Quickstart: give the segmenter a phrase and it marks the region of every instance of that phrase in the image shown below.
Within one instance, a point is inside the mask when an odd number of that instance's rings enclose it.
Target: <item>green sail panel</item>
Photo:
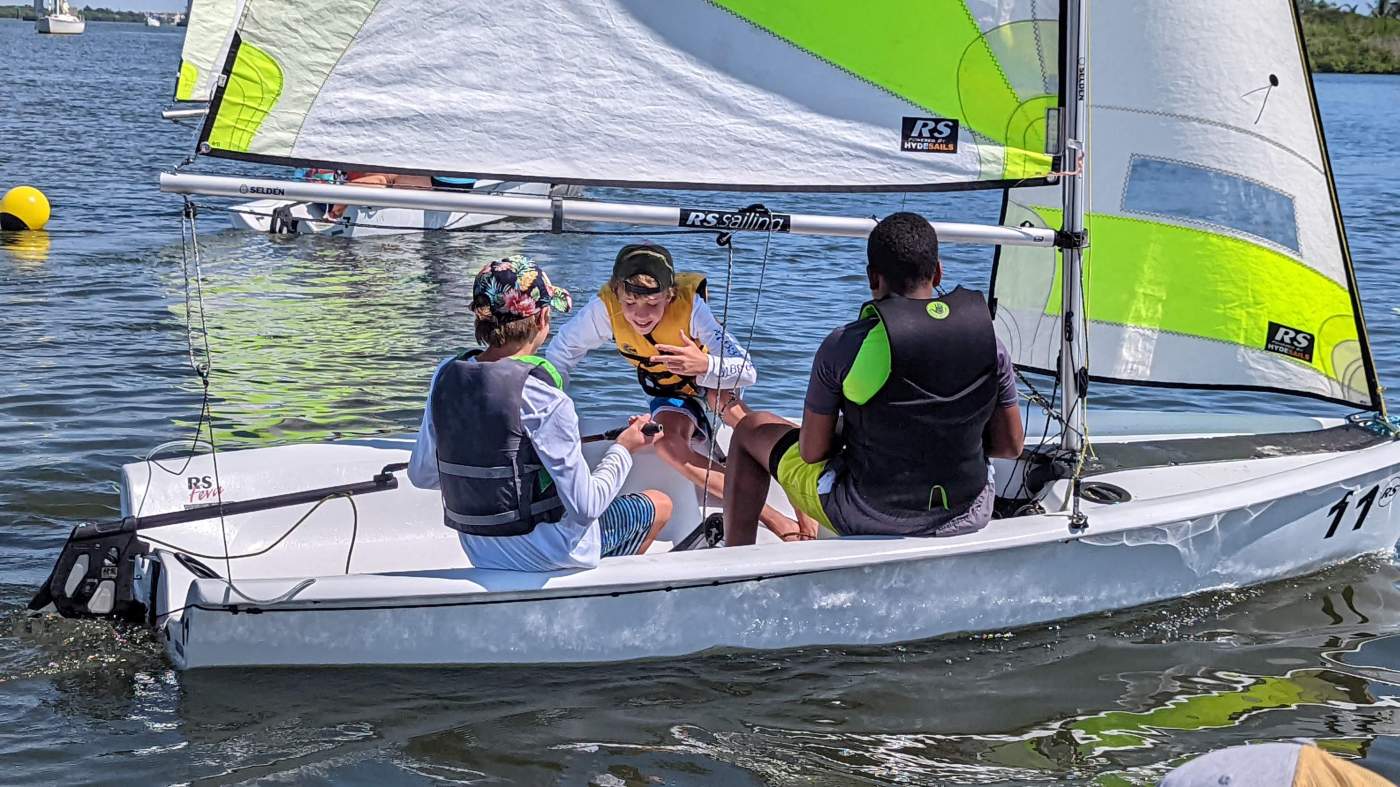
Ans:
[[[1268,0],[1260,7],[1196,0],[1168,4],[1128,1],[1091,6],[1088,70],[1088,196],[1083,281],[1090,375],[1101,380],[1185,387],[1261,390],[1301,395],[1374,410],[1380,401],[1359,300],[1292,6],[1289,0]],[[1056,370],[1061,334],[1061,278],[1056,251],[1005,247],[998,250],[993,283],[998,331],[1020,367],[1047,371]],[[1060,228],[1060,188],[1040,187],[1006,192],[1003,224]]]
[[[963,129],[1005,149],[1000,170],[987,174],[1006,180],[1042,177],[1052,172],[1052,157],[1046,153],[1047,122],[1058,105],[1058,25],[1054,20],[1028,19],[1009,22],[984,30],[963,0],[934,0],[900,6],[897,27],[891,27],[889,15],[871,12],[869,7],[840,0],[713,0],[717,4],[787,42],[911,103],[930,115],[962,119]],[[1013,85],[1009,74],[1032,74]]]
[[[1259,362],[1251,357],[1263,353],[1278,356],[1279,378],[1304,378],[1313,381],[1306,389],[1325,397],[1356,403],[1367,391],[1360,336],[1348,288],[1265,244],[1217,232],[1145,219],[1091,213],[1086,219],[1093,243],[1084,253],[1086,307],[1091,323],[1091,342],[1105,334],[1121,338],[1117,358],[1099,353],[1101,341],[1090,346],[1094,375],[1124,381],[1228,384],[1228,377],[1211,380],[1203,374],[1170,379],[1160,370],[1177,366],[1183,360],[1169,347],[1175,345],[1206,374],[1213,370],[1203,355],[1231,358],[1242,387],[1287,388],[1268,384],[1268,377],[1250,382],[1245,375]],[[1057,324],[1062,310],[1059,266],[1051,258],[1054,252],[1003,248],[998,264],[998,308],[1002,333],[1013,333],[1018,348],[1027,340],[1026,329],[1046,331],[1046,321]],[[1037,289],[1007,283],[1012,275],[1029,267],[1041,268],[1052,276],[1027,275],[1026,280],[1041,279]],[[1056,209],[1038,208],[1033,211],[1039,226],[1060,226],[1061,213]],[[1049,370],[1044,357],[1027,365]]]
[[[645,0],[476,0],[454,4],[450,13],[428,13],[410,0],[360,0],[356,2],[247,0],[237,38],[266,61],[256,66],[240,54],[224,67],[228,85],[202,140],[208,154],[249,160],[558,182],[753,190],[876,191],[940,190],[1045,183],[1057,167],[1055,129],[1060,105],[1059,3],[1051,0],[940,0],[900,5],[897,13],[872,13],[867,6],[834,0],[679,0],[662,4]],[[282,90],[252,125],[246,77],[277,71]],[[234,98],[233,78],[245,81]]]
[[[229,151],[247,151],[262,123],[281,96],[284,80],[283,72],[276,62],[255,45],[239,43],[220,101],[220,111],[214,115],[208,137],[209,144]]]

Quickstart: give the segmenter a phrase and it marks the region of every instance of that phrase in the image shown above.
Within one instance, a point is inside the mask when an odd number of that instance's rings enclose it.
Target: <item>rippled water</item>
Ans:
[[[48,192],[56,214],[45,237],[5,238],[0,258],[0,698],[0,783],[477,783],[648,784],[973,783],[1146,784],[1188,755],[1235,743],[1307,736],[1400,780],[1396,686],[1400,679],[1400,569],[1390,560],[1354,564],[1306,579],[994,637],[944,640],[892,648],[729,654],[610,667],[276,671],[176,675],[145,631],[96,622],[30,620],[20,611],[74,521],[114,514],[116,469],[158,443],[190,434],[199,408],[199,388],[186,356],[178,201],[156,193],[154,174],[184,157],[191,133],[158,119],[177,62],[180,30],[93,23],[80,38],[37,37],[28,23],[0,22],[0,188],[27,181]],[[234,234],[216,211],[199,217],[213,358],[211,401],[224,448],[412,429],[434,360],[470,340],[464,304],[473,271],[485,257],[524,251],[546,261],[557,279],[583,297],[603,279],[620,238],[537,234],[460,235],[349,242]],[[845,240],[781,238],[764,261],[762,242],[741,237],[734,261],[729,324],[747,339],[761,274],[766,318],[752,330],[762,381],[750,396],[762,405],[795,410],[812,350],[829,327],[848,318],[862,298],[861,246]],[[1383,380],[1400,380],[1393,249],[1400,236],[1400,193],[1391,137],[1400,119],[1400,79],[1327,76],[1317,84]],[[952,220],[994,221],[999,197],[770,197],[773,208],[859,215],[909,208]],[[1098,388],[1095,402],[1149,408],[1286,408],[1328,413],[1325,406],[1257,396]],[[640,407],[630,374],[600,358],[581,372],[574,394],[588,415],[618,414]],[[707,237],[668,238],[684,267],[706,270],[723,307],[727,259]],[[950,277],[976,286],[987,280],[987,250],[947,248]],[[742,195],[692,195],[697,204],[744,205]]]

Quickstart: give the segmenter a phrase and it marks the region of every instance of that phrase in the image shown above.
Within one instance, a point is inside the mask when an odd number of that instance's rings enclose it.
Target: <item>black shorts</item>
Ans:
[[[783,455],[800,439],[800,428],[794,425],[790,430],[776,441],[769,455],[767,465],[769,473],[772,477],[777,478],[779,464]]]

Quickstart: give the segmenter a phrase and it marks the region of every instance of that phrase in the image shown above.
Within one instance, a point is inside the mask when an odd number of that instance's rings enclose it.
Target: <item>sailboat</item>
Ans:
[[[148,15],[144,21],[146,27],[153,28],[157,28],[161,27],[161,21],[158,17]]]
[[[276,665],[592,662],[685,655],[708,649],[884,644],[965,632],[997,631],[1296,576],[1394,547],[1400,531],[1400,445],[1377,378],[1296,13],[1290,0],[1226,3],[1215,0],[931,0],[872,14],[866,4],[804,0],[500,0],[454,3],[451,13],[423,15],[407,0],[357,4],[247,0],[200,141],[201,156],[263,163],[650,188],[761,192],[768,209],[492,196],[168,172],[159,181],[168,193],[482,211],[545,218],[758,233],[777,244],[790,233],[864,237],[872,219],[782,212],[783,192],[1002,190],[1004,205],[999,225],[935,222],[943,242],[996,246],[990,301],[998,331],[1021,369],[1054,375],[1059,398],[1044,409],[1046,440],[994,465],[1002,516],[977,533],[944,538],[845,538],[678,551],[708,511],[691,486],[653,457],[640,454],[627,488],[659,488],[674,499],[675,515],[647,555],[606,559],[594,570],[536,574],[473,569],[442,519],[440,495],[402,482],[412,436],[193,454],[177,477],[138,461],[121,468],[121,521],[76,527],[34,604],[77,616],[120,615],[148,621],[179,668]],[[1276,393],[1287,411],[1166,413],[1087,408],[1093,390],[1115,383]],[[1348,418],[1307,414],[1309,400],[1352,408]],[[791,510],[776,487],[768,502]]]
[[[240,0],[189,0],[185,11],[186,29],[172,99],[178,103],[206,105],[212,95],[222,62],[242,8]],[[202,118],[206,112],[206,106],[167,109],[161,114],[166,120],[179,120]]]
[[[350,239],[420,232],[466,230],[507,220],[512,214],[380,205],[347,205],[343,215],[334,219],[328,217],[329,203],[268,198],[237,203],[228,209],[234,229],[281,234],[326,235]],[[447,190],[512,197],[579,197],[583,189],[575,185],[487,179],[454,179]]]
[[[34,0],[34,11],[36,15],[35,28],[37,33],[50,34],[73,35],[84,33],[85,28],[85,20],[73,13],[67,0]]]

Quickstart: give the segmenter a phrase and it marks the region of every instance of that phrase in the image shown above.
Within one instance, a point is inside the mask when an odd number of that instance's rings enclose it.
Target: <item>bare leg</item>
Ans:
[[[725,500],[725,465],[697,452],[691,447],[690,442],[695,430],[695,425],[689,418],[675,411],[664,411],[657,414],[655,418],[663,427],[662,435],[654,444],[662,459],[704,493],[707,500],[721,501]],[[789,537],[796,533],[805,532],[802,525],[768,505],[764,505],[759,516],[760,521],[773,532],[781,537]]]
[[[376,173],[372,173],[353,180],[347,181],[347,185],[355,185],[381,188],[388,185],[391,175]],[[326,212],[326,217],[331,220],[338,220],[347,208],[346,204],[334,204]]]
[[[651,528],[638,550],[637,554],[643,554],[654,542],[671,518],[673,507],[671,499],[665,493],[655,490],[647,490],[642,493],[651,500],[655,508],[655,513]]]
[[[728,462],[725,501],[725,542],[727,546],[751,545],[755,542],[758,523],[771,483],[767,462],[774,445],[796,425],[768,412],[757,411],[750,414],[736,427],[731,442]]]
[[[394,187],[401,188],[426,189],[432,189],[432,184],[431,178],[427,176],[407,175],[397,175],[390,184]]]
[[[821,525],[816,519],[794,507],[796,522],[780,514],[770,506],[765,505],[764,513],[760,515],[760,521],[772,531],[786,541],[816,539]],[[724,422],[732,428],[754,411],[732,390],[711,390],[706,391],[707,402],[712,409],[719,411]],[[788,526],[795,523],[795,530]]]

